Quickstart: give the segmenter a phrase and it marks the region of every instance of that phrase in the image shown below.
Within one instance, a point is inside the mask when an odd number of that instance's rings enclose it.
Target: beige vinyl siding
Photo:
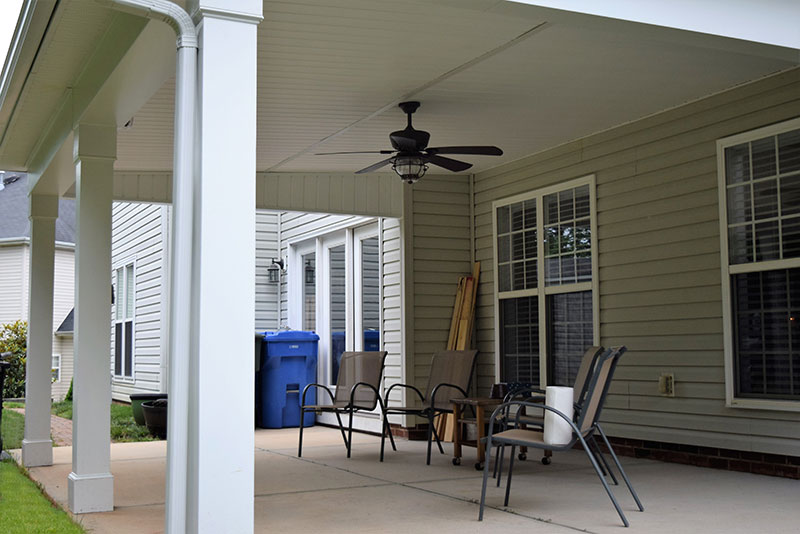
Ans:
[[[423,391],[427,385],[433,353],[446,349],[459,277],[471,273],[470,240],[470,194],[469,175],[428,175],[412,186],[412,216],[413,240],[412,244],[413,280],[413,376],[413,383]]]
[[[279,257],[279,241],[278,234],[279,212],[256,210],[256,264],[255,331],[277,330],[279,326],[279,285],[267,282],[267,271],[271,264],[271,260]]]
[[[481,394],[494,379],[494,321],[491,201],[591,174],[596,176],[599,260],[600,342],[606,346],[624,344],[629,348],[616,374],[603,418],[610,435],[800,456],[800,413],[726,408],[725,402],[716,149],[716,139],[800,115],[800,70],[795,69],[548,150],[478,175],[475,182],[475,252],[484,267],[478,301]],[[662,397],[657,393],[658,376],[665,372],[675,373],[675,398]]]
[[[162,388],[162,354],[166,354],[166,347],[162,347],[161,329],[167,327],[162,305],[168,283],[164,262],[164,247],[168,237],[163,234],[169,225],[163,225],[163,218],[168,216],[168,207],[163,205],[130,203],[114,203],[112,211],[112,267],[119,267],[133,261],[135,277],[134,353],[133,381],[116,377],[112,380],[112,395],[114,399],[127,401],[132,392],[159,392]],[[110,349],[110,368],[113,377],[113,328]]]
[[[260,171],[256,176],[256,204],[258,208],[334,214],[355,214],[371,216],[402,217],[402,182],[393,174],[373,174],[355,175],[351,173],[343,174],[264,173]]]
[[[29,246],[25,243],[20,242],[12,245],[0,246],[0,297],[0,324],[11,323],[20,319],[27,320],[28,282],[29,256]]]
[[[51,387],[51,396],[55,401],[59,401],[63,400],[67,393],[73,376],[74,360],[73,335],[55,336],[53,346],[53,354],[61,354],[61,380],[53,383]]]

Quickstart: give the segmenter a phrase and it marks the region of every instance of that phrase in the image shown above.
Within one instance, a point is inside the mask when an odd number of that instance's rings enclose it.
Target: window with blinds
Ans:
[[[719,141],[721,169],[720,177],[723,250],[723,269],[728,279],[723,288],[728,305],[724,311],[726,320],[730,326],[726,344],[730,360],[728,379],[732,381],[734,398],[750,399],[800,400],[800,261],[800,119]]]
[[[113,335],[114,339],[114,376],[126,378],[133,378],[134,354],[135,286],[134,264],[132,262],[115,270]]]
[[[594,312],[596,299],[594,266],[593,176],[494,203],[497,288],[498,294],[500,377],[504,382],[527,382],[539,385],[572,385],[582,356],[586,349],[594,344],[596,321]]]

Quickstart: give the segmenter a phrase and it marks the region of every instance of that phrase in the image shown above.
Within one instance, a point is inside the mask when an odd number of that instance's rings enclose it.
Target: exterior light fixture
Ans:
[[[273,283],[278,283],[280,280],[280,275],[284,270],[284,263],[283,259],[277,259],[273,258],[270,266],[267,271],[268,277],[268,282]]]
[[[392,164],[392,168],[397,175],[401,177],[402,181],[409,184],[413,184],[426,173],[428,167],[425,161],[420,156],[401,156],[396,157]]]
[[[310,260],[306,260],[305,267],[305,284],[310,285],[315,284],[315,269]]]

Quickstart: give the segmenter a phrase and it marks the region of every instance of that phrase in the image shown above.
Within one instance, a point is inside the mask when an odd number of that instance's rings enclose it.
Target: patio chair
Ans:
[[[335,393],[325,385],[317,383],[309,384],[304,388],[301,399],[301,422],[306,412],[324,413],[329,412],[336,415],[340,430],[347,452],[347,457],[351,458],[353,413],[360,411],[373,411],[379,403],[381,410],[385,411],[379,391],[387,351],[366,351],[364,352],[344,352],[341,357]],[[328,393],[331,404],[306,405],[306,394],[311,387],[323,390]],[[301,424],[299,430],[298,458],[302,456],[302,447],[304,426]],[[346,434],[340,414],[349,414],[348,430]],[[392,437],[392,448],[396,447]]]
[[[491,418],[489,432],[487,436],[487,454],[491,452],[491,447],[497,445],[510,445],[512,449],[510,457],[509,470],[506,486],[504,505],[508,505],[511,484],[513,475],[514,455],[517,445],[546,450],[559,451],[570,450],[579,441],[626,528],[629,523],[607,483],[602,473],[598,462],[587,441],[595,432],[599,433],[609,447],[610,453],[638,506],[640,511],[644,509],[629,481],[606,437],[597,423],[602,410],[615,367],[625,347],[608,350],[599,356],[590,377],[581,411],[576,422],[555,408],[532,402],[518,400],[503,404],[496,409]],[[540,408],[554,413],[570,425],[573,431],[572,437],[568,443],[557,445],[544,443],[543,430],[532,430],[519,428],[519,421],[515,421],[515,427],[495,434],[494,430],[496,419],[510,406],[517,406],[517,417],[521,417],[523,407]],[[484,470],[479,515],[479,522],[483,517],[489,468],[487,461]]]
[[[384,460],[384,453],[385,433],[388,432],[391,440],[392,436],[388,421],[388,414],[416,415],[428,419],[427,441],[427,465],[430,465],[432,438],[435,438],[440,453],[444,454],[440,439],[434,424],[434,419],[437,415],[454,412],[450,399],[467,397],[467,393],[471,381],[477,350],[446,350],[434,354],[428,383],[424,396],[419,389],[409,384],[394,384],[387,389],[384,399],[384,435],[382,435],[380,461]],[[390,407],[388,403],[391,392],[396,387],[406,388],[415,392],[421,403],[422,407],[400,406]]]
[[[579,413],[588,385],[588,378],[598,358],[604,351],[603,346],[592,346],[585,351],[578,369],[573,386],[573,395],[575,414]],[[515,400],[530,400],[534,394],[545,395],[545,390],[531,386],[523,387],[510,387],[508,393],[504,399],[505,403]],[[519,421],[526,426],[543,427],[543,413],[538,415],[523,414]],[[502,471],[502,465],[505,447],[499,446],[496,454],[497,458],[494,468],[494,474],[499,487]],[[551,451],[546,451],[541,461],[545,465],[550,465]],[[503,422],[507,425],[511,415],[509,406],[503,416]],[[601,456],[603,472],[606,473],[607,465],[605,458]],[[525,454],[521,451],[519,459],[525,461]],[[598,451],[596,443],[592,437],[591,444]],[[611,474],[614,484],[618,484],[612,472]]]

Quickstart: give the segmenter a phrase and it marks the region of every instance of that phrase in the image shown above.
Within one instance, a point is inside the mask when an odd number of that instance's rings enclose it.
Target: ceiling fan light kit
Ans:
[[[399,103],[399,107],[407,114],[407,125],[405,129],[392,132],[389,137],[394,150],[390,150],[322,153],[316,155],[332,155],[369,153],[382,154],[395,154],[390,157],[356,172],[356,174],[370,173],[391,164],[393,170],[406,184],[413,184],[427,173],[429,163],[454,172],[462,172],[472,167],[472,164],[442,156],[441,154],[458,155],[480,155],[499,156],[503,154],[502,150],[494,146],[469,146],[427,147],[431,135],[427,132],[414,129],[412,125],[412,114],[420,107],[420,102],[413,101]]]

